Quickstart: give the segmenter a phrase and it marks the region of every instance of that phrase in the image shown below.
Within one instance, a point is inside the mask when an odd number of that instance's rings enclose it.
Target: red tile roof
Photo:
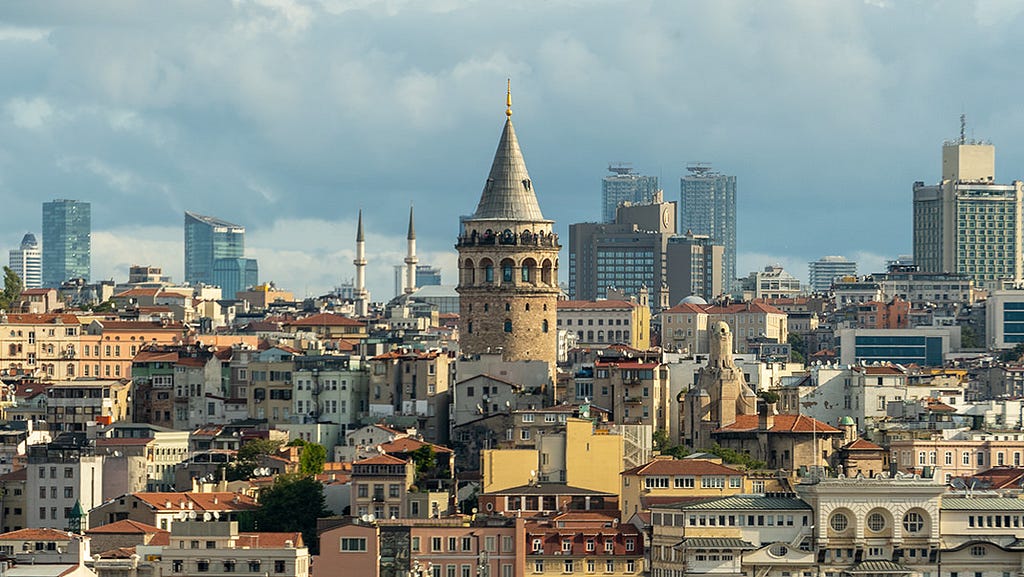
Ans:
[[[430,446],[434,448],[435,453],[453,453],[452,450],[446,447],[414,439],[410,437],[404,437],[381,444],[380,447],[385,453],[409,453],[418,449],[424,446]]]
[[[79,324],[79,320],[77,316],[70,314],[51,313],[39,314],[30,314],[8,314],[6,324],[15,325],[56,324],[55,320],[59,319],[61,323],[68,325],[75,325]]]
[[[256,533],[239,533],[239,537],[236,543],[236,547],[248,547],[254,549],[281,549],[286,547],[287,541],[291,541],[292,547],[299,548],[304,546],[301,532],[258,532]]]
[[[14,470],[4,475],[0,476],[0,481],[27,481],[27,468],[23,467],[23,468]]]
[[[170,533],[167,531],[154,526],[129,519],[125,519],[97,527],[89,529],[84,532],[88,535],[97,534],[145,534]]]
[[[875,444],[865,439],[860,438],[848,444],[843,448],[847,450],[853,450],[874,451],[885,450],[880,446]]]
[[[841,433],[842,431],[825,423],[804,415],[792,415],[784,414],[774,416],[774,423],[768,432],[775,433],[813,433],[826,434]],[[751,432],[759,430],[759,415],[738,415],[735,422],[717,429],[721,432]]]
[[[384,454],[354,462],[354,465],[403,465],[408,463],[408,461],[389,455]]]
[[[172,511],[189,510],[189,504],[192,503],[192,510],[203,511],[222,511],[249,510],[257,508],[257,504],[253,498],[243,494],[228,492],[200,493],[188,492],[139,492],[131,494],[141,500],[154,509],[161,511]],[[181,506],[184,501],[184,508]]]
[[[557,302],[557,309],[621,309],[625,308],[632,309],[636,308],[640,305],[636,303],[620,300],[599,300],[595,301],[577,300],[566,300]]]
[[[714,462],[695,459],[680,460],[659,458],[651,461],[646,464],[623,471],[622,475],[650,476],[677,475],[743,475],[741,471]]]
[[[27,528],[6,533],[0,534],[0,541],[69,541],[71,537],[68,532],[49,528]]]

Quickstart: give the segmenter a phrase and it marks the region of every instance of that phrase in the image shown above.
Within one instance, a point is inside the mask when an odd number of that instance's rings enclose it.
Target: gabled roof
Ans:
[[[623,471],[621,475],[650,476],[687,475],[743,475],[743,472],[720,464],[708,461],[692,460],[660,459],[654,459],[646,464]]]
[[[138,492],[131,495],[143,501],[153,509],[159,511],[184,511],[188,510],[201,511],[220,511],[249,510],[257,508],[255,500],[247,495],[238,493],[226,492],[200,493],[190,492]],[[188,508],[191,503],[192,509]]]
[[[389,455],[380,455],[357,461],[353,463],[354,466],[365,465],[404,465],[408,463],[408,461]]]
[[[434,449],[435,453],[453,453],[452,450],[446,447],[422,441],[409,437],[404,437],[381,444],[380,447],[385,453],[409,453],[419,449],[424,446],[430,446]]]
[[[774,433],[809,433],[828,434],[843,433],[839,429],[805,415],[796,415],[783,414],[774,416],[774,424],[767,432]],[[759,415],[738,415],[735,422],[720,428],[715,432],[750,432],[759,431]]]
[[[521,221],[544,221],[519,145],[510,117],[506,121],[497,147],[489,174],[476,210],[472,217],[473,220],[489,219]]]
[[[77,316],[71,314],[53,313],[33,314],[35,313],[26,313],[22,314],[7,314],[7,319],[6,324],[15,325],[57,324],[55,321],[59,320],[60,323],[68,325],[75,325],[79,324],[79,320]]]
[[[867,440],[862,438],[859,438],[854,441],[844,446],[843,449],[850,451],[880,451],[884,450],[882,447]]]
[[[66,531],[62,531],[50,528],[27,528],[0,534],[0,541],[12,541],[16,540],[29,541],[67,541],[71,539],[71,535]]]
[[[169,532],[154,526],[129,519],[125,519],[97,527],[89,529],[84,532],[88,535],[97,534],[144,534],[169,533]]]

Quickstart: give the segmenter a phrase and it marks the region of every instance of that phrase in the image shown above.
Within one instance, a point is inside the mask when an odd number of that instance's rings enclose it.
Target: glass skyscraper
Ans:
[[[722,289],[730,293],[737,285],[736,262],[736,177],[722,174],[713,170],[709,164],[697,163],[687,166],[689,174],[681,178],[680,230],[710,237],[712,244],[721,244],[724,248],[722,263]]]
[[[636,174],[629,164],[610,164],[608,169],[612,174],[605,176],[602,180],[602,223],[615,223],[617,207],[624,202],[629,202],[633,204],[649,204],[654,201],[654,197],[659,189],[658,177]]]
[[[86,202],[63,199],[59,199],[42,204],[42,230],[43,240],[42,263],[42,284],[46,287],[58,288],[66,280],[79,278],[89,281],[91,265],[91,205]]]
[[[218,218],[186,212],[184,224],[185,250],[185,281],[193,285],[201,284],[221,286],[224,298],[234,298],[234,292],[247,288],[258,281],[248,282],[256,276],[256,260],[244,258],[244,246],[245,228]]]

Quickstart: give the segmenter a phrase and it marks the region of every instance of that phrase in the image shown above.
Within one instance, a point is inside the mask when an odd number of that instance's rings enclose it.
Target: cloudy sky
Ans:
[[[640,171],[660,176],[668,199],[679,199],[679,177],[688,161],[705,161],[738,178],[740,273],[775,262],[806,278],[806,262],[831,253],[859,260],[862,273],[878,269],[886,258],[910,252],[911,185],[939,179],[941,142],[958,134],[960,113],[968,116],[968,135],[997,145],[997,181],[1024,178],[1024,140],[1022,3],[1013,0],[704,2],[383,0],[94,2],[3,2],[0,10],[0,249],[14,248],[26,231],[40,232],[40,202],[55,198],[87,199],[93,206],[93,278],[124,279],[131,263],[158,265],[181,280],[183,210],[212,214],[247,226],[248,253],[260,259],[261,280],[273,280],[301,295],[320,293],[351,277],[356,210],[363,207],[367,229],[368,281],[376,299],[392,296],[392,266],[402,261],[408,205],[415,204],[421,262],[440,265],[451,283],[458,218],[476,206],[503,121],[505,78],[512,77],[516,127],[545,217],[556,219],[565,242],[569,223],[599,218],[600,180],[609,161],[631,161]]]

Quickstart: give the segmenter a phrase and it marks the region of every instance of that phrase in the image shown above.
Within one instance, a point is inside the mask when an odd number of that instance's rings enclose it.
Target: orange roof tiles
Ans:
[[[75,325],[79,324],[79,320],[77,316],[71,314],[51,313],[39,314],[26,313],[22,314],[8,314],[6,324],[15,325],[54,324],[58,318],[60,322],[67,325]]]
[[[190,492],[141,492],[131,494],[141,500],[154,509],[162,511],[175,510],[173,511],[188,510],[190,502],[194,510],[207,511],[251,510],[258,507],[253,498],[243,494],[228,492],[198,493]],[[184,510],[181,504],[184,503]]]
[[[640,476],[653,475],[743,475],[741,471],[714,462],[695,459],[681,460],[659,458],[645,464],[622,472],[621,475],[635,475]]]
[[[97,527],[86,530],[85,534],[145,534],[170,533],[167,531],[154,526],[129,519],[125,519]]]
[[[824,434],[841,433],[842,431],[825,423],[804,415],[783,415],[774,415],[773,426],[767,431],[773,433],[815,433]],[[751,432],[759,430],[759,415],[738,415],[735,422],[719,428],[718,432]]]
[[[843,448],[847,450],[858,450],[873,451],[884,450],[882,447],[867,440],[859,437],[858,439],[848,444]]]
[[[380,447],[385,453],[408,453],[416,450],[424,446],[430,446],[434,449],[435,453],[453,453],[452,450],[446,447],[414,439],[410,437],[404,437],[399,439],[381,444]]]
[[[27,541],[67,541],[71,538],[68,532],[50,528],[27,528],[0,534],[0,541],[12,541],[16,540]]]
[[[408,461],[389,455],[384,454],[354,462],[354,465],[403,465],[409,462]]]
[[[618,309],[627,308],[631,309],[636,308],[640,305],[636,303],[620,300],[599,300],[595,301],[577,300],[566,300],[557,302],[557,309]]]

